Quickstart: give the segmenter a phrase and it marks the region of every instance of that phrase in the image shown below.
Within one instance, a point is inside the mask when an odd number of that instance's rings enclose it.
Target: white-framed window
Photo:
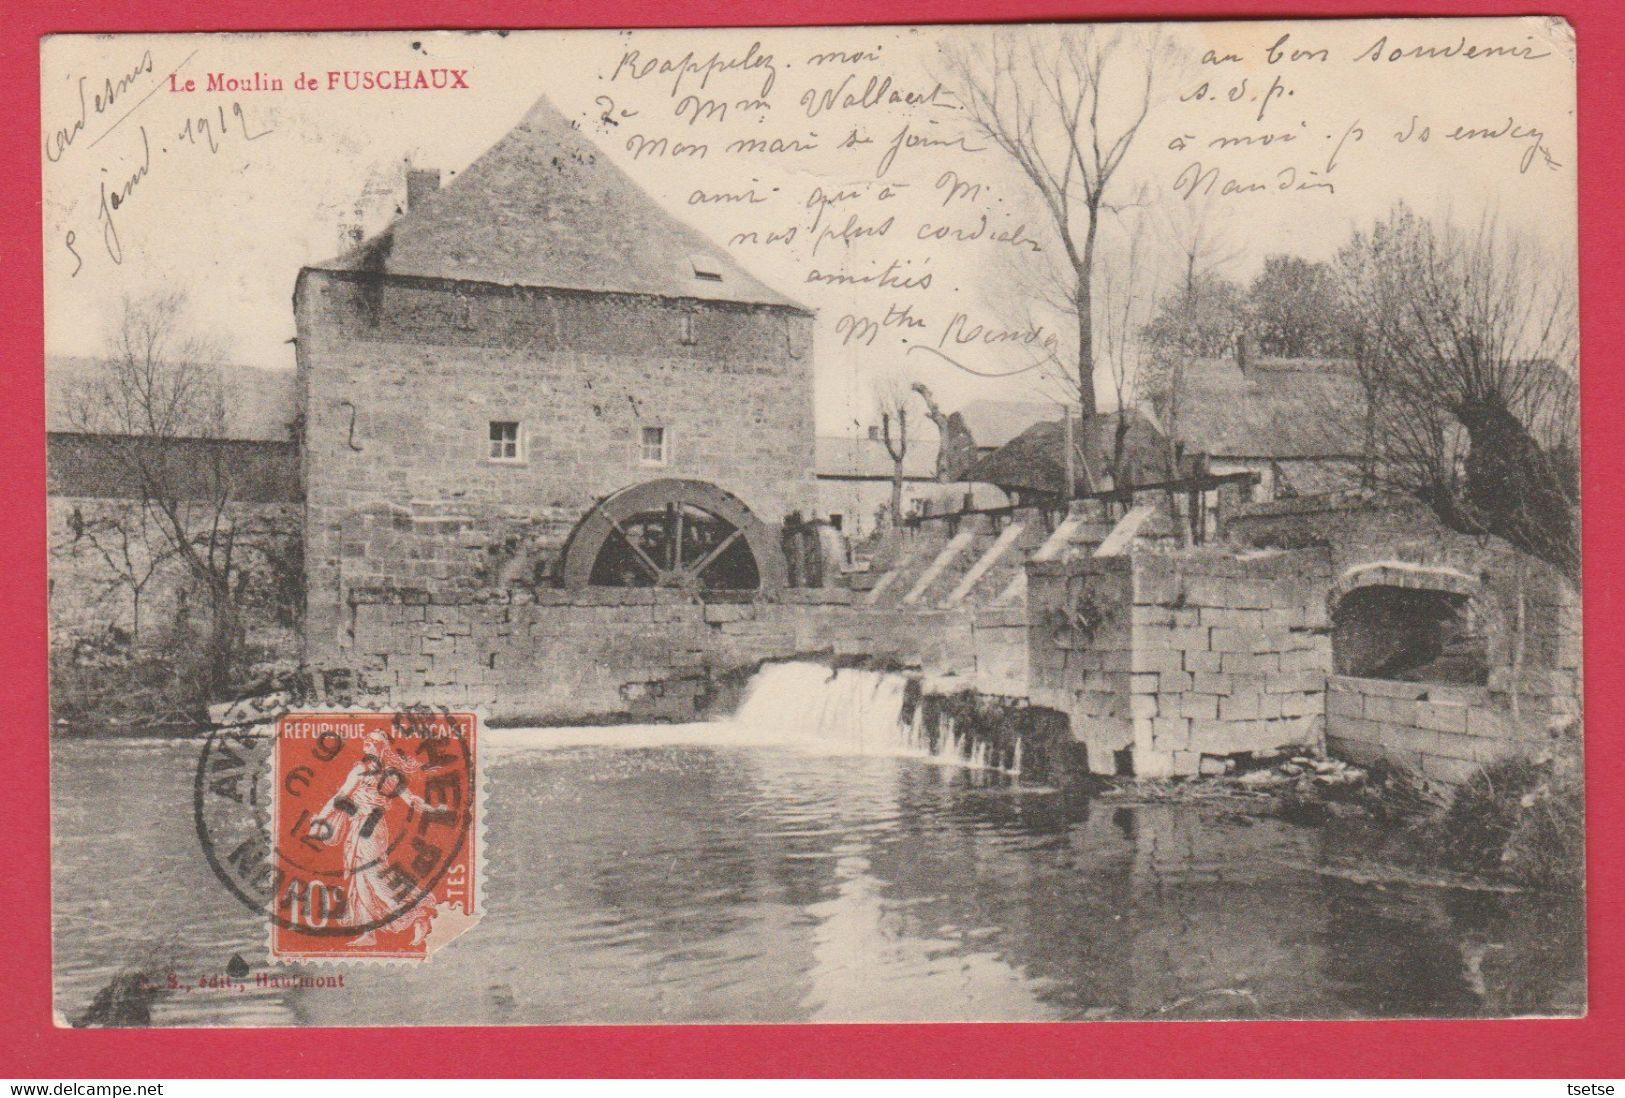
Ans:
[[[665,426],[640,426],[638,457],[640,465],[651,466],[664,466],[669,464],[671,436]]]
[[[685,310],[680,316],[679,343],[685,346],[691,346],[696,343],[695,330],[695,313],[690,310]]]
[[[518,421],[490,421],[488,437],[488,460],[495,462],[517,463],[524,461],[522,427]]]

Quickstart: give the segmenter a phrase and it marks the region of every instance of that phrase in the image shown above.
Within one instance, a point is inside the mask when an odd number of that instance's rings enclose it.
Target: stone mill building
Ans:
[[[1005,764],[1156,776],[1199,774],[1237,756],[1326,748],[1358,761],[1394,760],[1440,782],[1461,782],[1502,753],[1538,751],[1580,711],[1580,626],[1577,590],[1507,545],[1446,530],[1421,507],[1355,487],[1319,491],[1319,472],[1353,452],[1335,445],[1282,454],[1243,442],[1206,445],[1236,470],[1191,478],[1188,492],[1271,485],[1182,536],[1156,483],[915,517],[860,568],[812,569],[805,541],[829,529],[786,520],[836,515],[826,467],[822,515],[814,420],[813,314],[743,271],[722,249],[663,209],[545,100],[502,139],[443,187],[436,172],[411,172],[406,206],[393,224],[336,259],[301,270],[294,294],[304,515],[305,661],[336,697],[350,684],[382,706],[423,703],[478,710],[487,721],[544,726],[619,720],[690,720],[729,711],[765,660],[815,659],[909,669],[915,705],[898,724],[962,753],[979,741]],[[1227,435],[1252,422],[1228,395],[1203,409]],[[1253,402],[1260,434],[1291,418],[1292,406]],[[1293,370],[1268,374],[1291,394],[1320,392]],[[1241,375],[1230,391],[1261,394],[1264,371]],[[1270,500],[1284,482],[1304,494]]]
[[[461,591],[523,587],[772,587],[784,582],[778,524],[815,502],[812,314],[743,271],[722,249],[660,207],[545,99],[498,143],[443,187],[436,172],[410,171],[407,206],[391,226],[334,260],[302,269],[295,290],[306,504],[307,644],[312,661],[339,663],[354,636],[353,605],[371,588],[442,601]]]

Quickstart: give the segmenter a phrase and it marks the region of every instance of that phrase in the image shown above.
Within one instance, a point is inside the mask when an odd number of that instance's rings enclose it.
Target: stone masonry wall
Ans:
[[[1265,552],[1240,556],[1217,550],[1158,551],[1139,545],[1125,555],[1028,564],[1032,700],[1070,713],[1075,737],[1087,745],[1091,770],[1152,776],[1197,774],[1203,757],[1264,752],[1321,741],[1330,643],[1324,595],[1330,565],[1324,552]]]
[[[1327,708],[1327,743],[1331,750],[1366,763],[1380,756],[1445,782],[1459,782],[1478,764],[1511,751],[1526,751],[1544,739],[1547,729],[1578,719],[1582,708],[1582,617],[1579,593],[1549,566],[1515,551],[1500,539],[1468,536],[1447,529],[1422,505],[1392,498],[1341,495],[1259,504],[1230,519],[1225,535],[1250,544],[1284,546],[1323,545],[1331,555],[1332,579],[1325,598],[1333,614],[1343,599],[1369,585],[1443,591],[1468,599],[1473,621],[1484,637],[1487,680],[1484,686],[1435,685],[1348,677],[1334,677]]]
[[[1367,765],[1382,760],[1405,766],[1434,781],[1450,785],[1464,784],[1485,764],[1512,754],[1535,754],[1549,740],[1539,722],[1513,716],[1504,695],[1484,687],[1440,685],[1333,676],[1328,681],[1326,738],[1328,749],[1336,755]]]
[[[686,593],[658,589],[594,588],[580,591],[490,592],[479,601],[431,601],[421,593],[355,591],[346,634],[362,689],[383,704],[423,703],[473,707],[488,720],[506,723],[557,724],[625,720],[691,720],[706,714],[749,672],[767,660],[816,655],[916,667],[933,676],[972,676],[976,667],[970,610],[882,609],[851,605],[850,593],[842,589],[789,590],[770,600],[700,602]]]
[[[1070,561],[1027,563],[1029,691],[1032,702],[1068,714],[1073,737],[1084,745],[1089,769],[1102,775],[1126,771],[1131,767],[1124,753],[1133,747],[1132,681],[1137,662],[1133,636],[1133,578],[1131,557],[1121,556]]]
[[[306,447],[303,466],[308,572],[307,641],[312,659],[331,662],[340,652],[349,590],[378,584],[418,587],[452,598],[487,584],[547,577],[567,536],[595,500],[628,485],[665,477],[691,477],[718,484],[770,524],[813,506],[812,317],[795,309],[305,271],[294,296]],[[494,419],[522,424],[524,461],[489,461],[488,426]],[[667,428],[670,460],[663,466],[643,465],[637,444],[642,425]]]

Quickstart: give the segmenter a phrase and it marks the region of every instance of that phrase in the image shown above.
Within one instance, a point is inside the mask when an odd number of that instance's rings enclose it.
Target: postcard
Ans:
[[[186,1027],[1562,1017],[1586,1013],[1574,30],[1559,18],[1487,18],[660,30],[54,35],[41,42],[49,554],[53,982],[58,1026]]]

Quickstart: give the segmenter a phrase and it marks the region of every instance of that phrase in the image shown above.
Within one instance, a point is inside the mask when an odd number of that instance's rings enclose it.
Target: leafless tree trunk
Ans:
[[[1051,27],[1008,30],[989,41],[946,47],[945,80],[954,90],[970,123],[1017,164],[1037,195],[1054,230],[1064,262],[1055,263],[1060,302],[1076,320],[1076,360],[1070,372],[1084,418],[1096,413],[1095,289],[1093,280],[1102,213],[1114,209],[1108,197],[1112,182],[1149,112],[1161,41],[1153,32],[1085,26],[1061,30]]]
[[[883,444],[893,464],[890,503],[890,518],[893,529],[901,529],[903,505],[903,487],[905,476],[905,460],[908,450],[908,407],[912,393],[908,385],[899,377],[881,379],[875,386]]]
[[[1185,473],[1188,446],[1181,435],[1186,375],[1191,365],[1208,347],[1202,296],[1204,287],[1211,287],[1244,252],[1223,221],[1213,199],[1199,204],[1183,203],[1166,211],[1158,224],[1165,254],[1171,259],[1172,300],[1182,323],[1160,327],[1151,341],[1155,344],[1146,360],[1139,391],[1150,398],[1164,436],[1164,478],[1174,481]],[[1185,544],[1192,542],[1191,515],[1180,521],[1184,493],[1169,488],[1166,503]],[[1238,339],[1245,320],[1239,313],[1233,319]]]

